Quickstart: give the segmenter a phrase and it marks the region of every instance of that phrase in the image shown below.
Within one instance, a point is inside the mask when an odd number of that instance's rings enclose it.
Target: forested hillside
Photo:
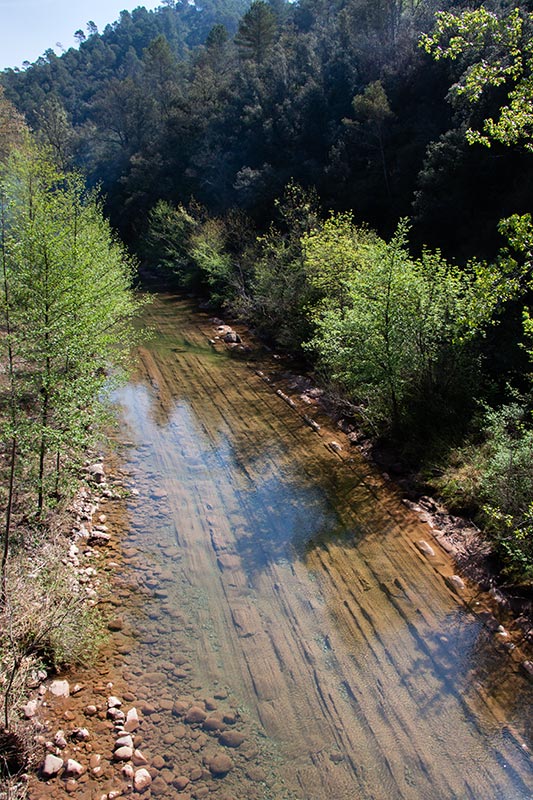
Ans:
[[[74,165],[86,172],[90,186],[101,186],[111,221],[159,280],[203,293],[253,324],[269,340],[306,358],[330,386],[350,402],[353,421],[373,436],[391,439],[405,463],[419,469],[453,506],[473,514],[491,532],[512,582],[533,578],[533,433],[531,425],[531,289],[532,131],[533,17],[529,2],[458,3],[451,0],[253,0],[168,0],[154,13],[138,8],[99,33],[92,24],[78,34],[79,46],[58,57],[51,51],[22,71],[5,70],[1,78],[6,94],[63,168]]]
[[[496,223],[504,215],[527,209],[530,157],[504,147],[470,147],[463,134],[473,118],[491,112],[499,97],[488,94],[474,111],[464,97],[446,98],[462,64],[436,62],[419,47],[420,32],[432,30],[435,10],[444,5],[433,0],[316,0],[256,2],[239,22],[250,3],[245,0],[211,0],[205,3],[169,2],[153,13],[139,7],[99,33],[90,24],[86,35],[79,30],[80,47],[58,57],[51,50],[25,71],[5,71],[2,80],[8,96],[65,163],[73,161],[87,172],[92,182],[102,184],[113,220],[130,239],[144,229],[147,211],[161,198],[186,203],[193,197],[215,214],[234,206],[246,210],[263,229],[272,215],[272,205],[290,179],[317,190],[326,208],[353,209],[357,218],[391,234],[400,216],[413,217],[415,240],[461,255],[492,254],[497,244]]]

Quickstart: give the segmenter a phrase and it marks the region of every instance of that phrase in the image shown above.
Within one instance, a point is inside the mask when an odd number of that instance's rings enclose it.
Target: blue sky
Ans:
[[[101,32],[106,24],[117,20],[122,9],[131,10],[140,5],[152,10],[161,4],[161,0],[155,2],[136,0],[0,0],[0,69],[7,67],[21,67],[23,60],[34,61],[50,47],[60,52],[56,45],[59,41],[65,49],[76,44],[73,35],[79,28],[86,30],[86,23],[90,20],[94,21]]]

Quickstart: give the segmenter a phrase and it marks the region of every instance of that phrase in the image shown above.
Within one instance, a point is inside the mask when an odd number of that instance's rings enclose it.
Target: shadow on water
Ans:
[[[323,442],[250,371],[213,350],[189,308],[170,299],[160,301],[158,331],[141,356],[140,376],[121,392],[126,418],[137,439],[130,455],[142,478],[147,498],[144,538],[148,554],[160,493],[168,497],[168,509],[160,519],[161,531],[178,538],[183,569],[178,598],[208,623],[223,666],[239,655],[232,679],[251,682],[258,713],[267,730],[287,735],[291,746],[300,746],[299,780],[307,769],[311,776],[305,799],[334,797],[367,800],[465,800],[528,800],[532,796],[526,779],[531,763],[520,737],[531,734],[531,719],[526,710],[533,699],[533,689],[495,646],[494,636],[448,590],[431,562],[424,560],[403,528],[414,523],[373,483],[364,464],[347,464],[327,450]],[[341,761],[330,760],[338,751],[345,753]],[[197,645],[207,655],[207,638]]]

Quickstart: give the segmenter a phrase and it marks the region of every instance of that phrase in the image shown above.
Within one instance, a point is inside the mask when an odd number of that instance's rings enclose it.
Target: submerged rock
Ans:
[[[208,766],[212,775],[217,776],[222,776],[228,773],[233,767],[233,761],[226,753],[218,753],[209,762]]]
[[[134,777],[133,782],[134,788],[137,793],[142,793],[148,789],[152,783],[152,778],[150,774],[147,769],[141,768],[136,771]]]
[[[234,748],[238,748],[244,742],[245,738],[242,734],[236,731],[231,730],[223,732],[219,738],[219,742],[224,746]]]
[[[198,706],[192,706],[187,713],[185,717],[185,721],[190,724],[198,723],[202,723],[206,719],[207,715],[203,709]]]
[[[465,586],[464,582],[460,576],[456,575],[453,575],[446,578],[446,582],[451,589],[456,592],[464,590]]]
[[[417,548],[423,553],[428,556],[432,557],[436,554],[434,550],[425,540],[421,539],[416,544]]]

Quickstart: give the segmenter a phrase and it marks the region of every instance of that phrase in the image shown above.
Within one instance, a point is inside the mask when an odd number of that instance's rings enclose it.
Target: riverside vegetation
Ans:
[[[4,104],[1,113],[4,151],[0,171],[1,350],[0,409],[1,498],[3,510],[0,574],[0,774],[24,765],[24,749],[17,732],[17,713],[28,684],[40,672],[91,660],[98,650],[102,628],[97,611],[87,604],[87,597],[73,570],[66,565],[63,533],[70,522],[69,508],[88,453],[96,445],[105,413],[105,399],[126,361],[131,340],[131,320],[140,304],[132,293],[133,264],[105,221],[96,194],[87,191],[80,175],[60,169],[46,149],[36,144],[17,115]]]
[[[1,74],[6,99],[0,103],[2,178],[3,450],[5,526],[1,602],[7,615],[12,596],[6,576],[14,552],[42,544],[49,509],[60,505],[94,430],[95,400],[108,383],[109,355],[118,356],[137,305],[129,292],[132,265],[102,219],[102,210],[145,263],[145,274],[157,283],[207,295],[212,307],[224,307],[256,328],[265,339],[305,360],[345,403],[350,424],[394,447],[401,470],[412,469],[455,510],[471,514],[492,539],[503,583],[530,595],[533,578],[533,479],[531,265],[533,226],[531,218],[531,94],[533,15],[527,2],[437,3],[432,0],[298,0],[216,0],[196,5],[183,0],[166,0],[155,13],[139,8],[99,34],[94,23],[76,33],[80,45],[58,56],[50,49],[35,64]],[[72,167],[84,170],[88,185],[104,187],[105,205],[84,184]],[[24,115],[40,144],[29,143],[19,114]],[[14,142],[9,160],[4,142]]]
[[[533,576],[533,477],[531,473],[531,247],[531,49],[533,16],[527,3],[438,4],[432,0],[370,2],[366,0],[210,1],[198,6],[183,0],[167,0],[153,13],[140,7],[100,33],[92,22],[75,33],[80,45],[58,56],[50,49],[34,64],[1,75],[5,93],[63,165],[76,164],[86,170],[90,184],[102,184],[112,222],[152,268],[158,264],[157,281],[208,294],[211,302],[241,316],[277,345],[300,355],[351,403],[353,420],[377,439],[392,440],[400,458],[455,509],[470,514],[492,537],[507,583],[529,585]]]

